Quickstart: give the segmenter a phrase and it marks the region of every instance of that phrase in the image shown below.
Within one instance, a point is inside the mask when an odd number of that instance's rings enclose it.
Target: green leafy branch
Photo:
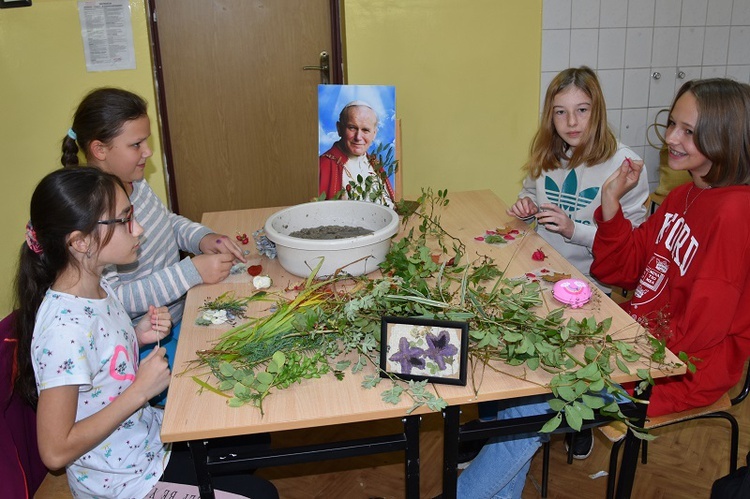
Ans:
[[[364,376],[363,388],[379,387],[380,318],[385,315],[468,321],[470,333],[471,365],[495,368],[498,362],[531,370],[542,369],[552,374],[550,407],[555,412],[542,431],[553,431],[564,419],[576,430],[597,412],[626,421],[615,399],[641,401],[612,380],[615,370],[631,375],[629,365],[639,361],[644,365],[635,372],[644,383],[652,383],[650,367],[665,366],[665,345],[640,329],[628,338],[625,331],[610,333],[611,319],[564,319],[562,307],[540,314],[544,301],[539,284],[507,279],[491,258],[483,255],[471,262],[464,260],[464,244],[442,229],[439,211],[448,205],[447,191],[423,190],[418,209],[413,212],[418,221],[407,236],[394,243],[381,266],[383,278],[351,277],[345,289],[338,289],[342,276],[313,282],[314,272],[293,299],[277,296],[273,311],[265,317],[255,318],[226,332],[212,349],[197,352],[196,368],[206,365],[219,383],[209,389],[228,397],[231,406],[250,404],[263,410],[263,400],[275,390],[331,373],[341,380],[346,372],[359,373],[371,367],[376,373]],[[438,411],[446,403],[428,389],[425,382],[403,382],[388,374],[392,385],[380,394],[384,401],[396,404],[406,394],[413,402],[408,413],[424,405]],[[434,258],[434,249],[451,258]],[[196,382],[206,389],[209,385],[195,376]],[[477,394],[481,389],[481,380],[473,385]]]

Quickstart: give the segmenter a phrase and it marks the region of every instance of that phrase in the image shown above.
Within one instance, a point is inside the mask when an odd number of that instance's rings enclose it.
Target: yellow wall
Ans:
[[[529,142],[537,124],[541,34],[541,0],[507,1],[487,0],[343,0],[348,83],[396,85],[398,114],[401,119],[405,194],[416,195],[422,186],[455,190],[490,188],[510,202],[519,190],[520,165],[525,161]],[[43,175],[59,166],[60,144],[79,99],[92,88],[107,85],[124,87],[145,97],[151,104],[154,155],[146,176],[157,193],[166,200],[162,155],[155,120],[155,101],[144,0],[130,0],[136,54],[137,70],[87,73],[75,0],[34,0],[32,7],[0,10],[0,142],[5,179],[0,185],[3,213],[0,223],[0,283],[0,313],[4,315],[11,310],[12,280],[15,273],[18,247],[22,243],[31,192]]]
[[[144,0],[130,0],[137,69],[88,73],[86,69],[76,0],[34,0],[31,7],[0,10],[0,149],[2,153],[1,167],[4,177],[0,185],[3,213],[0,219],[0,281],[0,312],[3,316],[12,309],[12,283],[16,270],[18,249],[24,240],[24,228],[28,218],[30,197],[36,184],[44,175],[60,166],[60,144],[71,123],[75,108],[82,97],[91,89],[102,86],[118,86],[136,92],[148,100],[152,122],[154,156],[147,171],[147,178],[161,199],[166,199],[162,155],[155,118],[155,98]]]
[[[488,0],[345,0],[345,14],[348,84],[384,84],[396,86],[397,112],[402,121],[402,158],[405,194],[414,196],[423,185],[452,190],[491,189],[507,202],[514,201],[520,187],[520,166],[527,160],[528,146],[538,124],[539,83],[541,60],[541,0],[508,1]]]

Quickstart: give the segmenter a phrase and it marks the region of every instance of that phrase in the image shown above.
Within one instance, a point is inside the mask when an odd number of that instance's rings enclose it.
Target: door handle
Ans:
[[[303,66],[302,70],[317,70],[321,72],[321,84],[330,84],[330,75],[329,54],[325,51],[320,52],[320,66]]]

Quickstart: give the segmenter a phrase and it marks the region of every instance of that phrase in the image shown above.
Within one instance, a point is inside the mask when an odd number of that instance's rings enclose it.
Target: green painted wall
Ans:
[[[541,0],[510,1],[484,0],[343,0],[348,83],[396,85],[398,114],[402,121],[402,142],[405,194],[418,195],[422,186],[455,190],[490,188],[507,201],[513,200],[520,186],[520,165],[524,162],[538,116],[538,87],[541,50]],[[146,177],[159,195],[166,200],[164,169],[155,112],[155,98],[144,0],[130,0],[137,65],[135,70],[90,73],[86,72],[77,6],[74,0],[34,0],[32,7],[0,10],[0,145],[3,151],[2,170],[6,175],[0,187],[3,211],[0,224],[0,283],[0,315],[9,313],[18,249],[24,240],[30,194],[41,177],[59,166],[60,143],[70,124],[74,110],[81,97],[93,88],[106,85],[121,86],[144,96],[151,104],[154,153]]]
[[[421,187],[447,188],[451,191],[490,188],[507,202],[515,199],[520,187],[520,167],[527,158],[529,144],[538,124],[539,85],[541,61],[541,0],[509,1],[487,0],[345,0],[345,18],[348,84],[387,84],[396,86],[397,113],[402,122],[402,158],[405,194],[418,195]]]

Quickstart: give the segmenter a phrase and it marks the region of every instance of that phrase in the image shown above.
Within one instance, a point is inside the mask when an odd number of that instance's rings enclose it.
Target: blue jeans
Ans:
[[[160,341],[160,346],[166,348],[166,354],[170,371],[172,371],[176,352],[177,343],[181,327],[181,321],[173,325],[172,329],[169,335]],[[150,400],[151,405],[165,405],[168,389]],[[156,344],[144,346],[140,352],[140,360],[147,356],[154,348]]]
[[[495,437],[485,445],[477,456],[458,478],[457,495],[458,499],[520,499],[533,456],[543,443],[549,439],[548,435],[536,432],[509,436]],[[541,395],[529,398],[527,404],[510,406],[498,412],[497,420],[532,416],[547,413],[553,414],[547,402],[549,395]]]

